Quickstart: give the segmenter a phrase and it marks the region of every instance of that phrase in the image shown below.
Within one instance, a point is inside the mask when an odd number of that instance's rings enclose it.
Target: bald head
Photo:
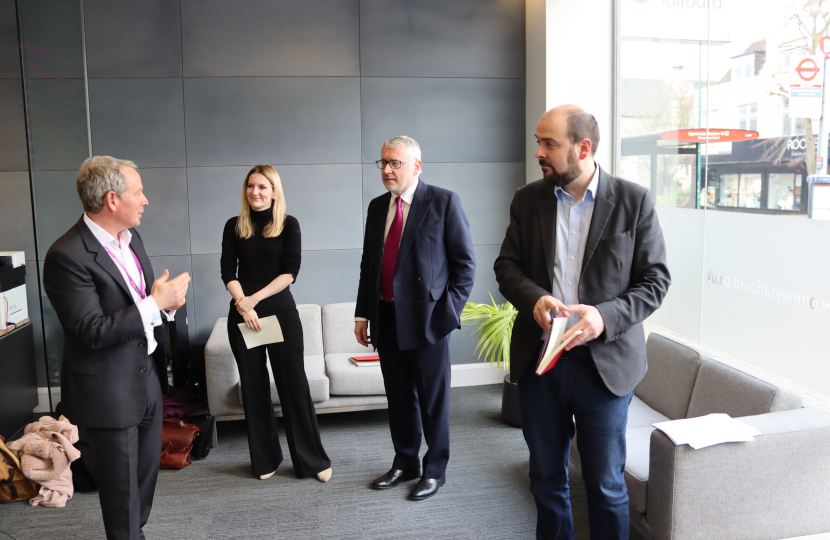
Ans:
[[[591,142],[591,155],[595,156],[600,138],[599,129],[597,122],[593,115],[576,105],[572,104],[566,104],[554,108],[546,112],[540,120],[540,126],[544,120],[547,123],[562,125],[568,138],[573,145],[578,145],[587,139]]]
[[[590,182],[596,167],[594,156],[599,137],[597,124],[593,116],[575,105],[565,105],[552,109],[543,115],[538,124],[535,135],[539,145],[535,155],[542,169],[544,178],[548,183],[562,188],[579,200]]]

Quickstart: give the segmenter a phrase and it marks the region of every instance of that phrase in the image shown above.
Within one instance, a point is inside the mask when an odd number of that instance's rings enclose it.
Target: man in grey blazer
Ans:
[[[544,177],[517,190],[510,207],[510,223],[494,268],[501,293],[518,309],[511,340],[511,380],[518,383],[522,427],[530,452],[531,491],[537,504],[537,538],[574,539],[567,476],[571,440],[576,433],[588,499],[591,538],[629,538],[628,495],[624,479],[625,449],[625,426],[634,388],[647,370],[643,321],[660,306],[670,283],[663,236],[650,192],[639,185],[605,173],[594,160],[600,133],[594,117],[573,104],[549,110],[538,123],[536,134],[539,146],[536,152]],[[544,334],[551,326],[551,311],[568,318],[565,339],[580,330],[554,368],[540,376],[534,373]]]
[[[158,471],[161,446],[162,392],[167,390],[166,361],[161,317],[163,309],[169,318],[184,302],[189,279],[187,272],[169,281],[167,269],[157,281],[137,230],[147,200],[134,162],[97,155],[84,161],[77,176],[77,189],[85,212],[79,221],[51,246],[44,260],[43,285],[64,331],[61,391],[65,416],[79,427],[82,458],[97,485],[107,539],[143,540],[143,528],[149,518]]]

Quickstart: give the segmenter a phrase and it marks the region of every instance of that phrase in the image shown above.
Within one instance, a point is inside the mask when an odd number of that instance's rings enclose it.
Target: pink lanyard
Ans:
[[[143,276],[143,271],[140,263],[137,257],[131,248],[129,248],[138,270],[140,279],[140,287],[136,285],[123,263],[121,261],[108,247],[104,246],[105,249],[108,253],[124,271],[130,284],[142,300],[146,298],[145,284]]]

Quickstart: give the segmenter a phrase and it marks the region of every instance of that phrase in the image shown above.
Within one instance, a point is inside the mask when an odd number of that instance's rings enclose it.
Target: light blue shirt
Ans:
[[[581,200],[577,201],[561,187],[556,187],[555,194],[558,200],[557,207],[554,276],[552,287],[552,295],[567,305],[579,304],[578,289],[581,273],[582,264],[599,182],[599,167],[595,165],[595,171],[591,181]],[[566,329],[571,328],[581,317],[572,313],[567,322]]]

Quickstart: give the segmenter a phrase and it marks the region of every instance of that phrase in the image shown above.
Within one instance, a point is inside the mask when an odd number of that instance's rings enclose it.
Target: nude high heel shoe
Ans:
[[[332,468],[328,468],[316,474],[319,481],[324,482],[328,482],[332,475]]]

